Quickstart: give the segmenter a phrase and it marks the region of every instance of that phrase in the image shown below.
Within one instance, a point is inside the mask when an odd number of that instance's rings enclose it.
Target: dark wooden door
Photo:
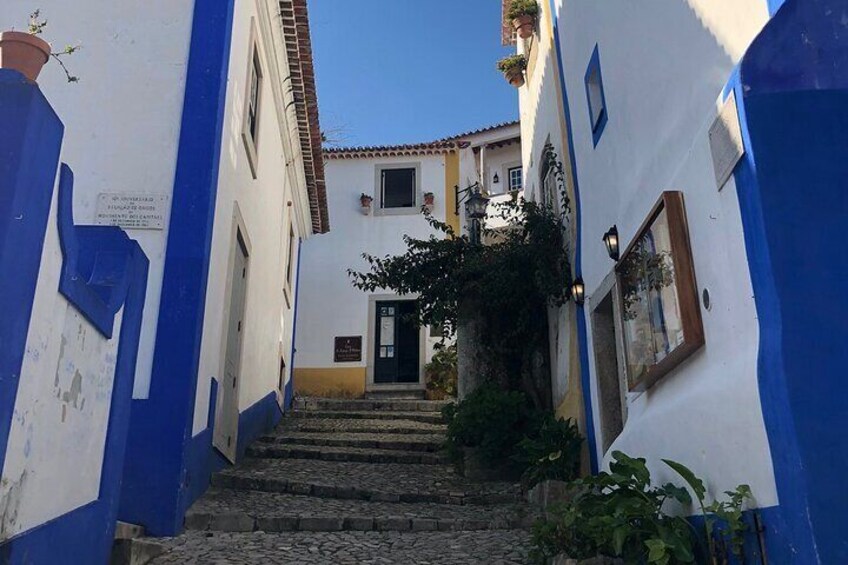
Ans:
[[[376,317],[374,377],[374,383],[419,383],[420,332],[415,319],[415,301],[407,300],[405,301],[380,301],[376,303]]]

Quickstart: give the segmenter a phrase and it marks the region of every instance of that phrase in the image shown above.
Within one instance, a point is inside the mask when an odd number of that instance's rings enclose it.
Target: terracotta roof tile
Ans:
[[[310,205],[313,233],[323,233],[329,231],[329,220],[322,149],[322,144],[308,15],[306,0],[280,0],[280,16],[289,64],[291,84],[294,100]]]

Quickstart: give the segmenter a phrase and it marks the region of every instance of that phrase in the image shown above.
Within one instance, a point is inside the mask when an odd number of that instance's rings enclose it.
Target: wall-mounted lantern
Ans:
[[[499,184],[500,180],[499,181],[499,176],[496,172],[493,177],[493,184]]]
[[[481,188],[479,183],[474,184],[461,190],[457,186],[455,187],[456,201],[456,212],[458,213],[460,203],[464,202],[465,213],[466,219],[469,223],[470,238],[472,243],[479,244],[481,239],[481,221],[486,218],[486,210],[490,199],[486,197],[481,193]]]
[[[585,286],[582,277],[577,277],[573,282],[571,286],[571,297],[576,305],[583,305],[585,300]]]
[[[603,241],[609,255],[613,260],[618,261],[620,257],[619,240],[617,226],[613,225],[603,236]]]

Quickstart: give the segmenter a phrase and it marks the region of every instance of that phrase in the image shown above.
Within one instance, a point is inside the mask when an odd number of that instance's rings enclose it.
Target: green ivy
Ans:
[[[436,344],[436,351],[429,362],[424,367],[427,390],[437,399],[456,398],[458,381],[457,364],[457,349],[455,344],[450,345]]]

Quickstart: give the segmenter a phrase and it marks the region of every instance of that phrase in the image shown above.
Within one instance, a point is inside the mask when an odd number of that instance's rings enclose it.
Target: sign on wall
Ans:
[[[116,226],[128,229],[139,229],[160,230],[164,229],[168,214],[169,196],[161,194],[139,193],[101,193],[98,198],[95,225]]]
[[[362,336],[343,336],[334,338],[334,362],[358,362],[362,360]]]
[[[711,126],[709,132],[709,140],[717,186],[719,190],[724,186],[744,153],[744,149],[735,95],[732,91],[720,111],[718,116]]]

